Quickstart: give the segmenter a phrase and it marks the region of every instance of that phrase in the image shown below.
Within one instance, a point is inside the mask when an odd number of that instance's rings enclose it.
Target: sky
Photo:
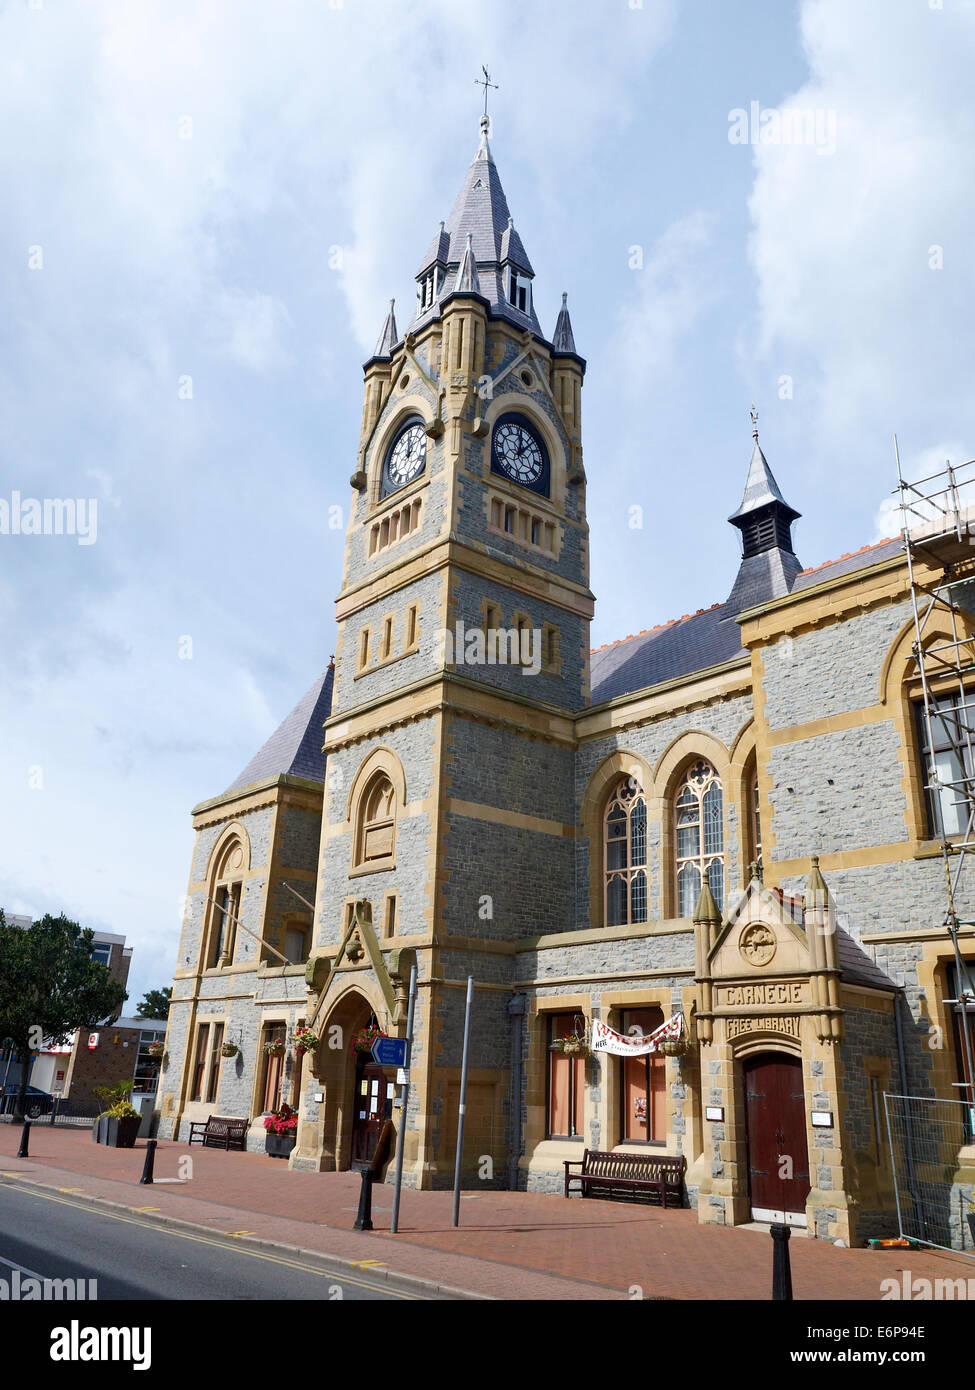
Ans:
[[[589,362],[582,405],[597,646],[727,598],[738,563],[738,538],[726,518],[739,504],[751,447],[749,406],[757,405],[763,449],[787,499],[803,514],[795,533],[799,560],[811,567],[895,532],[893,433],[908,477],[975,456],[972,380],[975,194],[974,0],[496,0],[488,8],[461,0],[0,0],[0,621],[5,659],[0,691],[0,904],[10,913],[64,912],[84,925],[125,934],[134,948],[129,1004],[172,979],[192,845],[191,806],[225,789],[330,660],[347,509],[361,417],[362,371],[394,295],[401,329],[411,318],[419,260],[451,205],[478,144],[481,64],[491,69],[492,153],[535,273],[535,307],[548,334],[567,290],[578,350]],[[15,499],[81,499],[72,534],[11,534]]]

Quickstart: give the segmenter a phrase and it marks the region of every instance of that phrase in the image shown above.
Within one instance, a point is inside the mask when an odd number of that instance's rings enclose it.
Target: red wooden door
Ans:
[[[394,1086],[383,1069],[367,1058],[366,1054],[359,1054],[356,1070],[351,1155],[352,1163],[369,1163],[374,1155],[382,1125],[387,1115],[387,1101],[391,1102],[394,1094]]]
[[[752,1210],[764,1213],[803,1213],[810,1188],[805,1108],[800,1059],[780,1054],[761,1054],[745,1059],[744,1066],[746,1097],[748,1162]]]

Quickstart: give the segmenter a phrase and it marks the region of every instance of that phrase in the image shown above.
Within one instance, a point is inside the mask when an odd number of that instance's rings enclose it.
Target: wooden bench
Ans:
[[[189,1143],[198,1142],[205,1146],[210,1145],[224,1148],[226,1150],[233,1148],[244,1150],[246,1143],[246,1135],[249,1122],[246,1118],[235,1118],[211,1116],[204,1122],[191,1122]]]
[[[666,1208],[670,1197],[674,1197],[676,1206],[682,1207],[684,1194],[683,1177],[685,1169],[685,1157],[645,1153],[596,1151],[585,1149],[582,1160],[565,1161],[565,1197],[570,1197],[570,1184],[580,1184],[582,1197],[597,1196],[616,1197],[644,1193],[649,1197],[656,1196],[662,1207]],[[581,1168],[577,1174],[569,1171],[573,1168]]]

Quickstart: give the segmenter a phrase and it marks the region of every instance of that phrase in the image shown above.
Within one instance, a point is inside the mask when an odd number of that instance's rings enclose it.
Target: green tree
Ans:
[[[26,929],[8,924],[0,910],[0,1039],[12,1041],[21,1056],[21,1080],[14,1114],[22,1117],[32,1051],[37,1051],[46,1038],[63,1045],[77,1029],[93,1029],[103,1020],[117,1017],[126,996],[123,985],[112,977],[107,966],[91,958],[94,933],[61,915],[46,915]]]
[[[170,986],[162,989],[148,990],[136,1008],[136,1017],[161,1020],[167,1018],[170,1005],[172,990]]]

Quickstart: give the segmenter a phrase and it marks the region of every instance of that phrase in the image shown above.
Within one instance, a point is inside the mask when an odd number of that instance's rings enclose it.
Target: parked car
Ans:
[[[25,1091],[24,1103],[25,1115],[33,1120],[51,1112],[53,1105],[53,1096],[29,1084]],[[0,1087],[0,1113],[8,1114],[14,1111],[20,1086],[9,1083],[4,1087]]]

